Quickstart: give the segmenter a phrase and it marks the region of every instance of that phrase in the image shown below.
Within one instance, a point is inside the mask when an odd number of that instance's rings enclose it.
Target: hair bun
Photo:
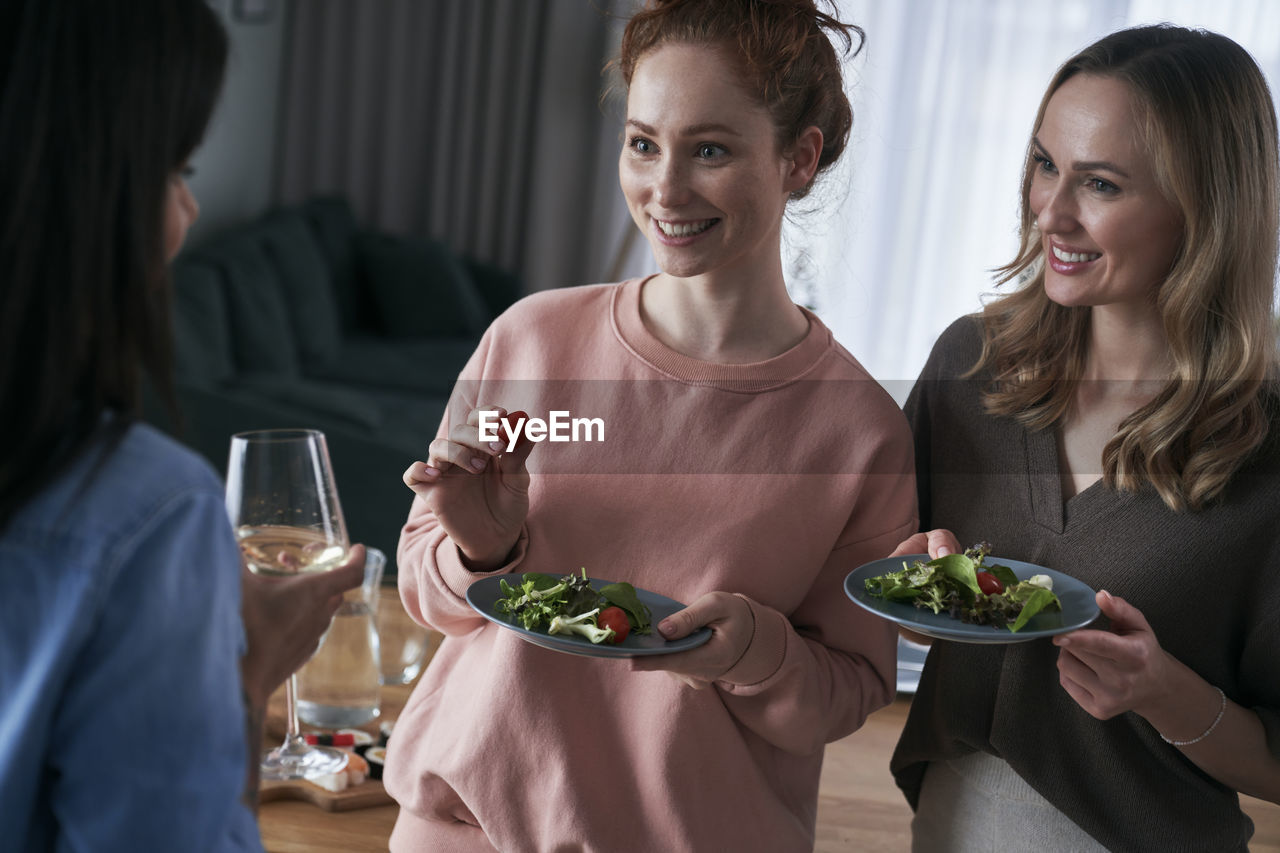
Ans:
[[[617,64],[624,81],[629,87],[636,64],[643,55],[663,43],[718,44],[729,47],[742,67],[742,83],[755,93],[770,111],[784,145],[796,140],[807,127],[818,127],[824,138],[818,165],[819,175],[837,161],[844,151],[853,122],[852,109],[845,94],[841,64],[832,37],[842,41],[846,56],[860,51],[866,37],[861,27],[839,21],[833,0],[823,0],[832,13],[824,12],[814,0],[650,0],[630,19],[624,32]],[[808,193],[808,185],[791,196],[797,199]]]

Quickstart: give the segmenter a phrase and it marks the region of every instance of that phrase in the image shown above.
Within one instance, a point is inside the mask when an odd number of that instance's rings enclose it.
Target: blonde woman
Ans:
[[[1095,588],[1103,618],[1087,629],[1045,640],[1002,647],[935,643],[891,768],[914,809],[915,850],[1245,850],[1253,826],[1239,807],[1237,791],[1280,803],[1280,468],[1271,312],[1277,252],[1277,135],[1273,103],[1261,73],[1245,51],[1222,35],[1155,25],[1113,33],[1066,62],[1049,85],[1036,118],[1023,180],[1020,253],[1001,273],[1018,288],[944,332],[907,404],[916,444],[922,530],[897,551],[945,554],[985,539],[998,554],[1066,571]]]

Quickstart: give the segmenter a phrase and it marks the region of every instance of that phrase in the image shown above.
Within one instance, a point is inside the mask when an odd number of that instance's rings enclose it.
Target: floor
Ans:
[[[905,853],[910,850],[910,810],[894,783],[888,769],[889,759],[909,709],[910,696],[906,694],[889,706],[873,714],[860,730],[827,747],[820,791],[816,853]],[[1255,822],[1255,834],[1249,848],[1252,853],[1280,853],[1280,805],[1243,797],[1245,810]]]

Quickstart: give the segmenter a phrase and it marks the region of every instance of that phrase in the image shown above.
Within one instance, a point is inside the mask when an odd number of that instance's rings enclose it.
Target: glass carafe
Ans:
[[[333,729],[363,725],[378,716],[380,700],[380,650],[376,616],[381,578],[385,564],[385,554],[376,548],[367,548],[365,579],[360,588],[347,592],[314,656],[297,672],[297,705],[299,718],[310,725]]]

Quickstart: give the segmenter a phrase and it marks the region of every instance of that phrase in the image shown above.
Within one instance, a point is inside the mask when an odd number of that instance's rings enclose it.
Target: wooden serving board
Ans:
[[[333,792],[303,780],[262,780],[259,790],[259,803],[266,803],[278,800],[304,800],[332,813],[395,803],[379,780],[368,779],[359,785],[351,786],[339,792]],[[285,692],[282,686],[269,700],[265,722],[265,750],[277,746],[283,739],[287,730]],[[379,717],[365,724],[354,727],[368,732],[377,742],[380,722],[386,717]],[[405,699],[397,694],[388,698],[393,701],[384,704],[384,709],[397,715]],[[301,729],[304,733],[313,729],[304,723]]]
[[[394,802],[380,780],[367,780],[360,785],[350,786],[341,792],[332,792],[303,780],[262,781],[259,791],[259,802],[266,803],[278,800],[293,799],[307,801],[327,811],[338,812],[390,804]]]
[[[394,804],[394,800],[387,793],[381,781],[369,779],[357,786],[352,786],[340,792],[331,792],[302,780],[260,782],[259,803],[287,800],[300,800],[309,802],[327,811],[340,812]],[[355,727],[368,732],[378,741],[381,722],[389,720],[394,721],[400,714],[417,679],[413,683],[405,685],[383,686],[381,690],[381,712],[379,717],[363,725]],[[264,722],[265,733],[264,750],[281,744],[287,729],[285,691],[283,684],[269,700]],[[433,632],[425,667],[442,639]],[[303,724],[303,731],[312,728]]]

